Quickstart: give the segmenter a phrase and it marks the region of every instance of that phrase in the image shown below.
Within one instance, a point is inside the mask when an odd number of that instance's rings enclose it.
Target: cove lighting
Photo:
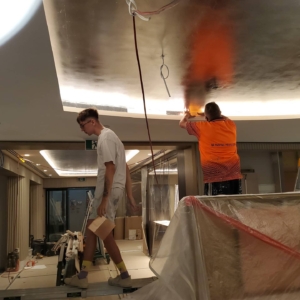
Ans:
[[[294,118],[299,118],[300,112],[300,99],[272,99],[274,100],[258,101],[260,100],[246,101],[238,101],[240,102],[232,101],[220,101],[219,104],[223,114],[234,119],[273,119]]]
[[[255,120],[278,119],[284,119],[299,118],[300,112],[300,98],[289,99],[276,98],[280,96],[275,94],[266,99],[262,98],[258,95],[254,100],[247,99],[240,99],[235,95],[231,96],[219,94],[211,97],[206,102],[214,101],[218,103],[223,114],[235,120]],[[85,105],[92,106],[97,104],[100,115],[111,115],[123,117],[127,117],[144,118],[144,111],[141,99],[129,96],[123,93],[112,93],[67,86],[60,86],[60,90],[62,102],[65,111],[80,112]],[[147,111],[149,118],[164,119],[170,119],[179,120],[184,109],[183,104],[183,97],[172,98],[163,100],[154,99],[147,97]],[[128,111],[120,111],[102,110],[99,106],[107,106],[119,108],[124,108]],[[177,112],[174,114],[167,114],[168,111]]]
[[[1,0],[0,3],[0,46],[2,45],[14,36],[18,32],[23,28],[32,17],[41,3],[41,0]]]
[[[69,177],[76,176],[97,176],[97,164],[95,161],[95,167],[91,169],[83,168],[65,168],[59,165],[60,164],[56,161],[55,160],[54,156],[55,150],[54,152],[47,150],[41,150],[40,153],[48,163],[55,171],[59,176]],[[126,162],[130,161],[133,157],[139,153],[139,150],[125,150]],[[71,164],[72,166],[72,161]]]
[[[113,115],[126,116],[131,115],[137,117],[144,117],[144,107],[140,97],[134,97],[118,92],[105,92],[89,89],[78,88],[73,86],[68,86],[62,85],[60,88],[60,93],[65,112],[66,111],[81,111],[83,106],[82,105],[94,106],[111,107],[126,109],[127,112],[113,111],[104,111],[99,108],[101,115]],[[155,100],[147,98],[147,111],[149,115],[166,116],[168,110],[172,107],[172,110],[180,112],[183,111],[183,103],[182,99],[174,98],[170,100]],[[173,118],[178,116],[169,116]]]

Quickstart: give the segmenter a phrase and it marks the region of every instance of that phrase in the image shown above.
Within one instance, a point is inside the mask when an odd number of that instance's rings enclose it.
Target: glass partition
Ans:
[[[47,190],[47,222],[46,226],[47,230],[47,240],[51,242],[57,241],[60,237],[62,233],[63,235],[67,229],[66,226],[67,215],[66,202],[66,190]]]

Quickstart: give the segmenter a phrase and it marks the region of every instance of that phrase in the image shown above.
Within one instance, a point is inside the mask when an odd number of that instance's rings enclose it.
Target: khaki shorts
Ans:
[[[114,222],[115,217],[119,202],[122,200],[124,193],[124,189],[120,188],[113,188],[111,192],[111,195],[108,202],[106,213],[105,217],[113,222]],[[91,211],[89,218],[90,219],[94,219],[98,217],[97,210],[97,209],[101,203],[102,199],[102,198],[98,200],[95,199]]]

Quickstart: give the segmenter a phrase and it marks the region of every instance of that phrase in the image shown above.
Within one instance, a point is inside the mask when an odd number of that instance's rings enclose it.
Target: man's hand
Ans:
[[[100,216],[101,217],[106,215],[106,213],[108,202],[108,197],[103,197],[102,200],[101,204],[98,206],[97,211],[98,216]]]
[[[179,125],[182,128],[186,128],[186,125],[188,121],[188,119],[195,117],[196,116],[191,116],[190,112],[189,111],[185,111],[184,114],[183,118],[180,120]]]
[[[194,118],[196,116],[192,116],[189,111],[185,111],[184,113],[184,117],[183,118],[187,120],[191,118]]]
[[[128,196],[130,208],[134,211],[138,210],[138,206],[137,206],[134,198],[132,197],[134,196]]]

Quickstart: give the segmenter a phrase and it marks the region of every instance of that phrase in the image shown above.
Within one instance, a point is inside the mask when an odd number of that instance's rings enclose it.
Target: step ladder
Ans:
[[[86,230],[87,223],[92,209],[93,208],[94,198],[91,191],[88,192],[89,201],[82,227],[81,232],[72,232],[68,230],[55,245],[52,250],[56,253],[59,249],[57,269],[56,286],[64,285],[64,278],[71,277],[80,271],[80,261],[82,261],[83,251],[83,240]],[[96,260],[100,258],[104,258],[109,265],[110,261],[110,257],[109,254],[105,252],[103,241],[97,236],[97,246],[94,257],[93,262],[95,265]],[[77,243],[79,239],[81,243]]]

